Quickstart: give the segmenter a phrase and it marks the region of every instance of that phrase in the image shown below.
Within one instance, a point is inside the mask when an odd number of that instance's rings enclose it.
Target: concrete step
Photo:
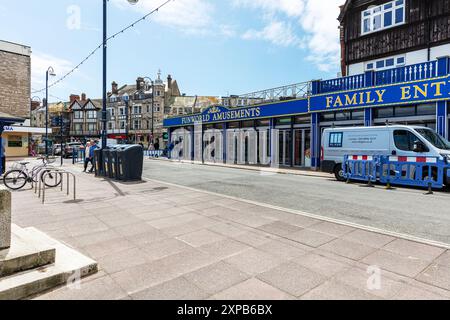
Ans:
[[[11,241],[11,247],[12,248],[0,251],[0,278],[24,271],[44,266],[55,262],[55,249],[46,243],[35,238],[32,233],[31,233],[14,225],[12,226]]]
[[[56,254],[54,263],[34,269],[11,275],[6,277],[0,278],[0,300],[13,300],[24,299],[52,289],[59,286],[74,282],[74,289],[76,289],[76,282],[82,278],[98,272],[97,263],[93,260],[83,255],[71,248],[49,237],[43,233],[33,228],[26,228],[19,232],[25,232],[37,242],[46,244],[55,249]]]

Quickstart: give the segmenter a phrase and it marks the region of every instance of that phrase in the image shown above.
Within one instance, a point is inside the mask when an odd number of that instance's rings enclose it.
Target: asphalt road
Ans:
[[[206,166],[158,161],[145,161],[144,176],[148,178],[254,201],[315,214],[322,216],[405,234],[450,244],[450,192],[438,192],[433,195],[424,195],[425,190],[407,189],[400,188],[392,191],[386,191],[382,185],[375,188],[363,188],[356,184],[345,184],[326,178],[279,174],[275,175],[264,175],[258,171],[254,171],[230,168]]]

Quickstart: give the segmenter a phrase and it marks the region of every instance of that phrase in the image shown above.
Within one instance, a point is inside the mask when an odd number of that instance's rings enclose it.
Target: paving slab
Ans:
[[[421,296],[425,299],[450,299],[450,290],[447,286],[450,255],[445,249],[328,221],[277,208],[151,181],[135,184],[124,184],[79,174],[78,179],[80,202],[61,205],[66,199],[64,195],[51,194],[48,203],[43,207],[33,193],[13,193],[13,219],[29,226],[41,226],[46,233],[99,261],[100,275],[82,280],[82,290],[70,291],[64,287],[41,296],[42,299],[219,299],[269,300],[276,299],[416,299]],[[368,286],[371,274],[367,272],[369,267],[379,267],[381,274],[381,289],[371,291]]]
[[[363,259],[362,262],[363,262],[369,265],[379,266],[381,268],[402,275],[413,278],[417,276],[421,272],[431,263],[420,259],[409,256],[405,256],[395,253],[388,251],[383,250],[379,250]]]
[[[250,276],[233,266],[227,263],[223,262],[217,263],[185,275],[183,276],[191,282],[204,291],[212,295],[227,289],[246,280],[250,278]]]
[[[271,255],[260,250],[255,249],[251,249],[236,255],[226,259],[224,261],[238,268],[244,272],[251,275],[256,275],[264,272],[282,263],[284,261],[278,257]]]
[[[172,280],[130,295],[133,300],[202,300],[207,298],[209,294],[202,290],[192,283],[183,277],[179,277]]]
[[[294,296],[299,297],[307,292],[323,283],[326,279],[325,277],[319,274],[301,266],[293,262],[288,262],[290,263],[283,264],[277,267],[259,275],[257,278],[277,288]]]
[[[294,299],[294,297],[266,283],[254,278],[248,280],[230,288],[219,293],[211,297],[212,299],[219,300],[275,300],[290,300]]]
[[[303,244],[308,246],[315,247],[319,247],[336,239],[334,236],[329,235],[319,232],[307,229],[304,229],[297,232],[295,232],[286,236],[289,239]]]

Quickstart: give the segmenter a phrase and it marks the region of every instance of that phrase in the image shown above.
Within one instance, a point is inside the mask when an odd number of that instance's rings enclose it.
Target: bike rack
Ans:
[[[70,177],[74,178],[73,179],[73,192],[74,202],[76,199],[76,176],[72,173],[64,170],[58,169],[52,169],[50,170],[45,172],[43,176],[43,179],[39,179],[39,199],[41,196],[41,189],[42,191],[42,202],[44,205],[45,201],[45,197],[46,191],[49,187],[46,186],[46,180],[49,175],[53,173],[58,174],[62,177],[61,178],[60,188],[62,192],[64,188],[64,175],[66,175],[67,179],[67,196],[71,195],[70,194]]]
[[[61,171],[62,170],[58,168],[53,166],[48,166],[46,167],[41,169],[36,176],[37,180],[32,182],[32,188],[34,188],[34,191],[36,195],[38,192],[38,186],[40,181],[41,181],[43,174],[49,170],[57,171]],[[39,198],[40,196],[40,192],[42,192],[39,189]],[[39,188],[40,189],[40,185]]]

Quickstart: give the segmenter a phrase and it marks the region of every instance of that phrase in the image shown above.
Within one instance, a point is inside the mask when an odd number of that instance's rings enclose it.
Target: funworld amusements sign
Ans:
[[[450,76],[444,77],[405,83],[368,88],[350,91],[343,91],[335,93],[316,95],[312,96],[307,99],[295,100],[238,109],[229,109],[222,107],[216,107],[210,108],[201,114],[181,117],[171,118],[164,120],[164,127],[176,127],[193,125],[199,123],[203,124],[257,119],[288,116],[308,113],[333,111],[359,108],[374,107],[378,107],[433,102],[441,100],[450,100]]]
[[[397,105],[431,102],[450,99],[450,76],[445,77],[398,84],[344,92],[339,92],[332,94],[324,94],[310,97],[309,102],[309,108],[310,112],[318,112],[367,107],[377,107]]]
[[[247,120],[267,118],[291,115],[308,113],[308,99],[302,99],[300,100],[295,100],[258,106],[243,108],[236,108],[230,109],[223,107],[213,107],[206,110],[201,114],[171,118],[164,120],[164,126],[167,127],[188,126],[201,123],[205,124],[236,121],[243,121]]]

